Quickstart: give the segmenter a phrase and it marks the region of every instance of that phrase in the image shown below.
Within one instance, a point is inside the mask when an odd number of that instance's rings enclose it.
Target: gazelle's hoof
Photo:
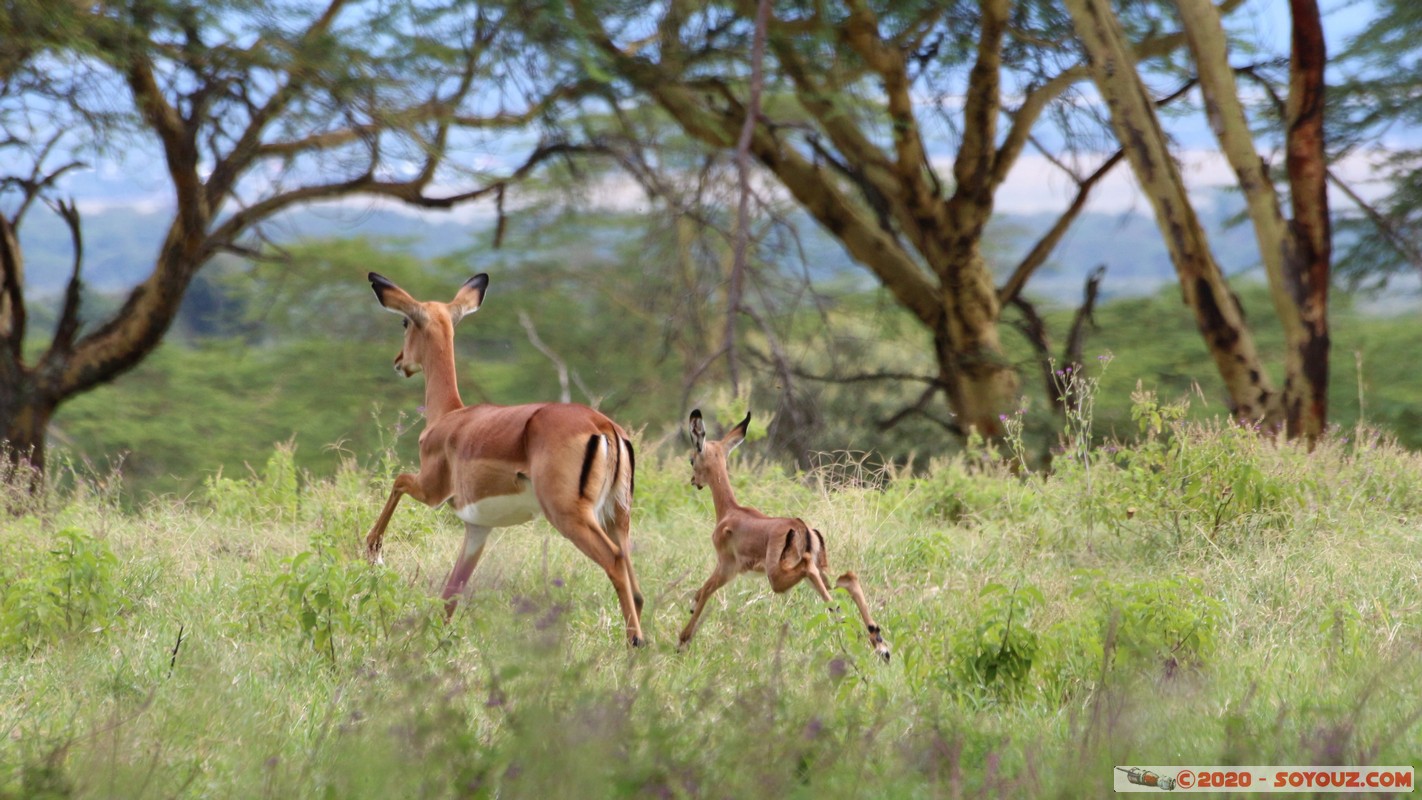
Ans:
[[[880,642],[874,649],[875,654],[885,663],[889,663],[891,660],[891,654],[889,646],[885,643]]]

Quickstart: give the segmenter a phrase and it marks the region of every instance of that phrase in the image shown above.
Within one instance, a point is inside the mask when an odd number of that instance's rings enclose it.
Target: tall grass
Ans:
[[[1187,423],[1142,393],[1138,442],[1063,452],[1046,475],[977,454],[894,473],[869,473],[851,456],[829,456],[812,472],[794,475],[742,456],[731,470],[741,502],[804,517],[825,532],[832,568],[857,570],[896,656],[890,665],[877,664],[853,615],[830,614],[807,589],[777,596],[748,576],[717,593],[689,650],[676,653],[675,636],[712,561],[710,497],[689,487],[685,455],[673,448],[641,458],[634,536],[650,646],[628,651],[614,595],[603,574],[542,522],[494,533],[469,596],[448,625],[434,596],[459,544],[450,514],[408,503],[395,514],[383,569],[360,561],[361,538],[383,499],[389,477],[348,466],[329,476],[299,475],[286,448],[250,477],[212,479],[196,494],[126,510],[115,479],[77,479],[24,514],[0,520],[0,797],[910,797],[1099,796],[1109,791],[1113,764],[1422,764],[1422,633],[1422,459],[1369,430],[1335,432],[1312,453],[1224,423]]]

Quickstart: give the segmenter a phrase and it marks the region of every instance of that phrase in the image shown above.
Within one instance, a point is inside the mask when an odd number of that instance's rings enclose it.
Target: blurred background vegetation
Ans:
[[[491,273],[489,301],[455,334],[465,401],[514,403],[558,399],[562,390],[556,365],[532,343],[523,314],[545,347],[567,366],[571,400],[596,404],[653,443],[677,435],[689,409],[699,404],[727,419],[746,402],[770,427],[769,456],[791,463],[839,449],[869,452],[872,462],[919,463],[958,451],[963,445],[926,414],[906,414],[888,428],[883,424],[913,405],[921,386],[911,381],[852,381],[854,375],[933,373],[923,335],[903,309],[811,229],[795,255],[760,271],[784,316],[775,326],[800,372],[778,375],[767,359],[753,360],[750,397],[734,400],[712,380],[687,387],[723,316],[714,250],[664,215],[574,213],[563,207],[523,213],[495,249],[489,224],[432,223],[428,217],[372,214],[350,223],[295,224],[278,257],[260,263],[225,256],[199,275],[170,337],[154,356],[104,390],[79,397],[60,411],[53,428],[57,456],[105,471],[119,462],[134,502],[154,493],[187,493],[217,472],[240,476],[264,462],[276,443],[294,441],[299,467],[330,475],[344,456],[369,465],[387,446],[413,462],[420,423],[421,379],[400,380],[389,367],[400,340],[399,320],[377,308],[364,277],[371,269],[390,276],[422,298],[445,299],[473,271]],[[1197,419],[1226,415],[1224,394],[1192,319],[1180,301],[1166,262],[1121,279],[1108,272],[1083,355],[1101,381],[1093,428],[1098,439],[1131,436],[1138,430],[1128,413],[1137,381],[1167,400],[1188,396]],[[1394,433],[1408,447],[1422,446],[1422,380],[1400,355],[1418,347],[1413,294],[1338,296],[1334,309],[1331,417],[1337,429],[1349,430],[1361,419]],[[1035,297],[1051,332],[1067,329],[1089,252],[1120,254],[1114,242],[1133,222],[1090,214],[1081,230],[1044,274]],[[1008,328],[1006,348],[1023,377],[1025,437],[1034,458],[1044,462],[1057,446],[1061,422],[1051,411],[1028,340]],[[111,266],[142,262],[152,243],[132,233],[142,216],[115,211],[95,216],[94,234]],[[1283,345],[1263,285],[1246,274],[1238,280],[1244,305],[1273,364]],[[1009,216],[995,228],[994,247],[1009,254],[1028,238],[1034,219]],[[777,430],[776,411],[788,399],[808,410],[794,432]],[[85,306],[100,315],[107,297],[100,282]],[[765,339],[751,337],[747,352],[765,353]],[[1129,245],[1148,262],[1155,256],[1147,245]],[[1224,256],[1225,263],[1248,263],[1248,252]],[[386,235],[353,238],[352,226]],[[1251,244],[1225,233],[1242,250]]]

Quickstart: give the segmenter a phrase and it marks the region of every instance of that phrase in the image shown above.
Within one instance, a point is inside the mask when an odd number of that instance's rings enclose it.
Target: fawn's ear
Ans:
[[[748,410],[746,417],[723,437],[722,442],[725,445],[727,454],[731,452],[743,442],[747,436],[749,423],[751,419],[751,415]]]
[[[699,409],[695,409],[691,412],[690,419],[690,431],[696,452],[700,453],[703,449],[706,433],[701,413]]]
[[[460,288],[449,306],[452,323],[457,323],[464,317],[477,311],[481,305],[488,285],[489,279],[487,273],[480,273],[467,280]]]
[[[426,321],[426,313],[418,301],[388,279],[376,272],[369,272],[368,278],[380,304],[388,311],[404,316],[420,325]]]

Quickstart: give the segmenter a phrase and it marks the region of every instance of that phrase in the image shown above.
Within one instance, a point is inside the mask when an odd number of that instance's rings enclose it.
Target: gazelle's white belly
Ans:
[[[464,506],[455,508],[455,515],[466,523],[490,528],[517,525],[533,519],[542,512],[530,482],[523,481],[523,491],[515,494],[489,496]]]

